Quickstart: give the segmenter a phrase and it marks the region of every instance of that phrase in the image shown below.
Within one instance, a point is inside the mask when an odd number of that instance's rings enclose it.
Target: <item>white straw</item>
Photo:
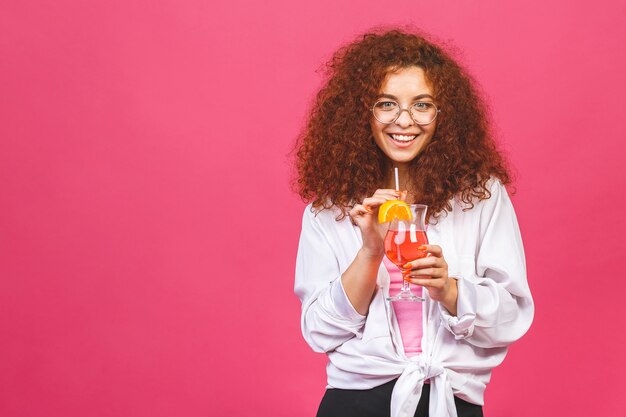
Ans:
[[[398,171],[398,167],[394,167],[395,179],[395,187],[396,191],[399,191],[399,186]]]

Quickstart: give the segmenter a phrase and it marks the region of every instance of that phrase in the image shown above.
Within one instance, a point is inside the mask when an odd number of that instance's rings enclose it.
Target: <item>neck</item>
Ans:
[[[398,182],[400,191],[409,189],[410,183],[407,164],[394,162],[389,165],[388,172],[385,182],[385,188],[396,189],[396,183],[394,169],[396,166],[398,169]]]
[[[415,185],[409,173],[408,164],[404,163],[392,162],[388,170],[388,174],[384,182],[384,188],[392,189],[396,189],[395,180],[394,167],[398,167],[398,175],[399,189],[400,191],[407,190],[408,194],[405,200],[409,203],[415,203],[418,199]]]

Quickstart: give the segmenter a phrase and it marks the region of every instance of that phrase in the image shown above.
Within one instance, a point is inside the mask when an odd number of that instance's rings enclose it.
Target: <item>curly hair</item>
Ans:
[[[370,126],[371,108],[380,92],[380,88],[388,72],[413,66],[422,68],[435,93],[435,101],[441,111],[433,138],[410,164],[409,171],[419,202],[429,205],[431,216],[438,217],[442,212],[453,210],[449,200],[457,196],[470,210],[476,201],[490,198],[487,182],[493,175],[506,185],[511,181],[507,164],[497,147],[489,126],[486,103],[479,93],[471,76],[442,48],[427,39],[426,35],[395,29],[387,31],[371,31],[339,49],[326,64],[326,81],[316,96],[305,127],[295,144],[297,177],[293,186],[305,202],[310,202],[317,211],[335,206],[341,210],[338,220],[346,216],[349,207],[369,196],[382,185],[390,170],[390,161],[375,143]]]

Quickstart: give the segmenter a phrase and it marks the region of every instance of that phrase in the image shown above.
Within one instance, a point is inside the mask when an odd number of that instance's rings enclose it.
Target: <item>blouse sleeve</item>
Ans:
[[[529,329],[534,313],[534,306],[527,281],[524,251],[518,223],[512,204],[504,186],[498,180],[493,180],[490,188],[491,196],[472,209],[479,209],[479,234],[475,262],[475,270],[473,276],[450,273],[457,281],[458,292],[457,309],[457,316],[452,316],[443,306],[439,305],[444,326],[455,335],[455,339],[463,339],[476,346],[486,348],[507,346],[522,336]]]
[[[304,338],[315,352],[325,352],[332,351],[346,341],[354,337],[361,337],[366,317],[357,312],[347,298],[341,282],[341,272],[337,259],[318,219],[313,213],[309,204],[304,213],[296,263],[295,286],[295,292],[302,303],[301,325]]]

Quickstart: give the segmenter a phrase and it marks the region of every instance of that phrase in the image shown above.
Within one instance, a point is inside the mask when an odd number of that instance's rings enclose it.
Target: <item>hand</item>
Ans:
[[[378,208],[388,200],[405,199],[408,191],[398,191],[391,189],[378,189],[371,197],[365,198],[361,204],[357,204],[350,210],[348,214],[353,224],[359,227],[361,231],[363,242],[363,250],[367,255],[374,256],[384,256],[384,238],[388,227],[387,223],[382,225],[378,222]]]
[[[450,313],[455,316],[457,313],[457,300],[458,294],[457,290],[456,279],[448,277],[448,265],[443,255],[442,248],[437,245],[424,245],[424,250],[428,252],[428,256],[413,261],[403,265],[404,280],[407,279],[411,283],[425,287],[429,294],[430,298],[443,304]]]

